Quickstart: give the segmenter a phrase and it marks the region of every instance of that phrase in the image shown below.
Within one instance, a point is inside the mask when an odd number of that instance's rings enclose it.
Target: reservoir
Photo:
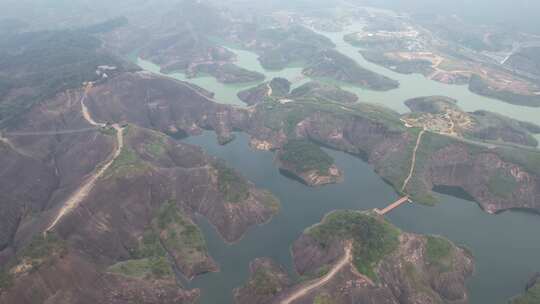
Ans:
[[[345,42],[343,36],[358,30],[358,25],[349,27],[345,32],[332,33],[318,32],[333,41],[338,51],[352,58],[363,67],[370,70],[399,81],[399,88],[384,92],[368,90],[342,83],[339,85],[358,95],[360,101],[383,105],[400,113],[410,112],[404,103],[405,100],[421,96],[440,95],[449,97],[458,100],[458,104],[464,111],[488,110],[520,120],[536,123],[540,123],[540,107],[535,108],[515,105],[498,100],[478,95],[469,91],[468,85],[452,85],[440,83],[426,78],[420,74],[400,74],[381,66],[366,61],[360,53],[359,49]],[[222,103],[246,106],[236,95],[240,91],[254,86],[259,83],[225,84],[219,82],[213,77],[205,75],[200,77],[187,78],[184,73],[178,72],[166,75],[177,79],[191,82],[215,93],[215,99]],[[235,52],[237,59],[236,64],[246,69],[259,72],[266,75],[266,82],[275,77],[282,77],[292,81],[294,88],[310,80],[302,76],[302,68],[294,66],[277,71],[264,69],[261,65],[256,54],[250,51],[229,47],[230,51]],[[158,66],[149,61],[135,57],[136,62],[142,69],[161,74]]]
[[[214,93],[214,99],[220,102],[241,106],[245,106],[245,103],[238,98],[237,93],[243,90],[248,89],[261,83],[224,84],[218,81],[213,77],[208,75],[192,78],[187,78],[184,73],[180,72],[165,74],[176,79],[193,83]],[[237,58],[236,64],[246,69],[264,74],[267,78],[262,82],[269,81],[275,77],[281,77],[286,78],[293,83],[293,87],[298,86],[308,81],[309,79],[302,77],[302,67],[291,67],[276,71],[269,71],[264,69],[259,63],[257,55],[251,52],[243,50],[228,48],[236,54]],[[149,61],[136,57],[136,63],[143,69],[154,73],[161,74],[159,66]]]
[[[268,189],[281,199],[282,206],[280,213],[267,224],[250,230],[239,243],[231,245],[224,243],[214,229],[202,218],[198,220],[206,237],[210,254],[221,267],[221,272],[202,275],[189,282],[188,287],[202,288],[201,304],[232,304],[232,290],[247,281],[249,262],[258,257],[271,257],[293,273],[290,247],[304,229],[320,221],[327,212],[338,209],[350,209],[363,210],[384,207],[397,199],[396,192],[374,173],[370,166],[356,157],[340,152],[327,150],[345,174],[344,183],[316,188],[308,187],[281,175],[273,162],[272,152],[252,151],[248,146],[248,137],[244,134],[238,134],[234,142],[225,146],[218,145],[213,133],[205,132],[200,136],[188,138],[185,142],[202,146],[209,154],[223,159],[259,187]],[[468,282],[471,304],[504,304],[512,296],[521,292],[530,275],[540,270],[540,219],[538,215],[520,212],[507,212],[497,215],[490,215],[484,212],[473,202],[451,196],[439,194],[440,203],[433,208],[410,203],[393,211],[387,219],[404,231],[427,234],[439,234],[471,249],[475,257],[476,272]],[[377,92],[349,86],[343,87],[358,94],[361,101],[380,104],[402,113],[409,111],[402,102],[409,98],[431,95],[444,95],[458,100],[461,107],[467,111],[488,110],[529,122],[539,123],[540,108],[518,106],[474,94],[465,86],[447,85],[430,80],[419,74],[402,75],[364,60],[358,50],[343,41],[343,35],[356,30],[350,27],[345,33],[323,33],[335,43],[339,51],[353,58],[364,67],[399,81],[400,88],[385,92]],[[214,77],[205,76],[187,79],[183,73],[167,74],[177,79],[191,82],[215,93],[215,99],[221,102],[241,106],[245,105],[235,96],[239,91],[256,85],[256,83],[228,85],[217,82]],[[247,69],[264,73],[267,81],[277,76],[295,80],[294,87],[308,80],[301,78],[301,67],[292,67],[279,71],[267,71],[262,68],[253,52],[230,48],[237,56],[237,64]],[[138,57],[137,62],[143,69],[159,73],[159,67]]]
[[[326,213],[338,209],[349,209],[364,210],[384,207],[398,198],[394,190],[379,177],[368,164],[353,156],[338,151],[326,150],[335,160],[338,167],[344,171],[345,179],[343,183],[316,188],[312,188],[281,175],[273,162],[273,152],[254,151],[249,148],[247,134],[237,134],[237,139],[224,147],[219,145],[213,132],[206,131],[203,135],[189,138],[185,142],[201,146],[210,154],[223,159],[259,187],[272,191],[281,201],[281,211],[268,224],[251,229],[241,241],[232,245],[226,244],[212,227],[203,218],[198,221],[206,237],[211,256],[220,264],[221,272],[206,274],[195,278],[188,286],[202,288],[201,304],[232,304],[232,290],[246,282],[249,274],[249,262],[258,257],[270,257],[293,271],[290,247],[306,228],[319,222]],[[540,269],[540,216],[522,212],[507,212],[497,215],[491,215],[484,212],[473,202],[446,195],[439,194],[440,203],[433,208],[416,204],[407,204],[391,212],[387,220],[407,232],[444,235],[459,245],[464,245],[472,250],[475,257],[476,272],[468,282],[471,304],[504,304],[512,296],[522,291],[530,275]]]
[[[362,55],[358,52],[358,48],[354,47],[343,40],[343,35],[355,32],[359,29],[359,25],[348,27],[345,32],[333,33],[318,33],[323,34],[329,38],[337,45],[336,49],[342,53],[352,58],[363,67],[370,70],[399,81],[400,87],[396,89],[385,92],[380,92],[362,89],[350,86],[343,86],[343,88],[355,92],[359,97],[361,101],[382,104],[401,113],[408,112],[408,108],[404,105],[403,101],[412,98],[421,96],[440,95],[449,97],[458,100],[458,105],[465,111],[487,110],[521,120],[536,123],[540,123],[540,107],[528,107],[515,105],[498,100],[478,95],[474,93],[470,92],[467,85],[452,85],[440,83],[426,78],[420,74],[415,74],[407,75],[398,73],[384,67],[366,61]]]

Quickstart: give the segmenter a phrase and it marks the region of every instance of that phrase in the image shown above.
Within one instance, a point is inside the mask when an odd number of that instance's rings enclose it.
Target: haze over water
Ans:
[[[211,132],[206,132],[201,136],[189,138],[185,142],[200,145],[211,154],[225,160],[258,186],[269,189],[282,200],[282,210],[270,223],[251,230],[238,244],[230,245],[224,243],[214,229],[202,218],[199,222],[207,238],[210,253],[221,266],[221,271],[197,277],[188,286],[203,288],[201,304],[232,303],[232,290],[247,282],[249,262],[258,257],[270,257],[282,264],[294,275],[290,247],[304,229],[320,221],[327,212],[338,209],[352,209],[363,210],[384,207],[397,198],[396,192],[375,174],[370,166],[357,158],[340,152],[328,151],[335,159],[338,166],[345,171],[345,183],[318,188],[310,188],[280,175],[273,161],[273,153],[249,150],[247,136],[241,133],[231,145],[219,146]],[[540,231],[540,218],[533,214],[509,211],[498,215],[490,215],[481,210],[476,203],[443,194],[439,195],[441,203],[434,207],[407,205],[396,210],[389,215],[389,220],[404,231],[428,234],[439,234],[471,249],[475,257],[476,272],[468,282],[471,304],[503,304],[512,296],[521,292],[528,278],[535,269],[540,269],[540,236],[535,232]],[[384,92],[372,91],[344,84],[339,85],[359,95],[360,101],[380,104],[401,113],[409,112],[403,101],[419,96],[442,95],[457,99],[460,107],[467,111],[488,110],[521,120],[539,123],[540,108],[524,107],[477,95],[469,91],[467,86],[449,85],[432,81],[419,74],[404,75],[365,61],[356,48],[343,41],[343,35],[357,31],[360,25],[356,24],[339,33],[320,33],[331,39],[337,46],[337,50],[356,60],[361,66],[399,81],[400,88]],[[258,83],[226,85],[209,76],[187,79],[182,72],[168,75],[177,79],[191,82],[215,93],[215,99],[219,102],[245,106],[235,94]],[[261,66],[253,52],[229,47],[237,56],[237,64],[244,68],[266,74],[266,82],[275,77],[284,77],[290,80],[300,78],[302,69],[295,66],[278,71],[268,71]],[[137,63],[146,70],[159,73],[159,67],[138,57]],[[301,79],[296,86],[310,79]]]
[[[352,58],[363,67],[370,70],[399,81],[399,88],[383,92],[364,89],[343,83],[339,83],[342,87],[357,94],[361,102],[381,104],[400,113],[410,112],[404,103],[408,99],[423,96],[440,95],[449,97],[458,100],[458,105],[465,111],[487,110],[528,122],[539,123],[540,117],[540,107],[535,108],[515,105],[498,100],[478,95],[470,92],[467,85],[452,85],[440,83],[426,78],[420,74],[405,75],[366,61],[358,51],[359,49],[350,45],[343,40],[343,36],[357,31],[362,27],[360,23],[347,28],[342,32],[333,33],[321,32],[317,33],[324,35],[333,41],[338,51]],[[206,89],[215,93],[215,99],[220,102],[242,106],[246,106],[237,96],[238,92],[258,84],[257,83],[237,84],[232,85],[220,83],[214,77],[206,76],[187,78],[184,73],[177,72],[167,75],[177,79],[194,83]],[[266,82],[275,77],[283,77],[292,81],[302,78],[302,67],[291,67],[276,71],[270,71],[263,68],[257,59],[257,55],[250,51],[230,48],[237,56],[237,64],[246,69],[256,71],[266,75]],[[141,58],[137,58],[136,63],[143,69],[156,73],[160,73],[160,67]],[[308,81],[308,78],[304,78],[300,81],[296,81],[292,86],[298,86]]]

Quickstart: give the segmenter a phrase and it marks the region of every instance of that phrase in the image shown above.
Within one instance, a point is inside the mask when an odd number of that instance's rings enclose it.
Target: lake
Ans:
[[[292,273],[290,246],[306,228],[320,221],[325,213],[338,209],[352,209],[363,210],[384,207],[398,198],[395,191],[378,177],[370,166],[356,157],[340,152],[327,150],[345,174],[345,182],[318,188],[311,188],[281,175],[273,162],[272,152],[252,151],[248,146],[248,137],[240,133],[234,142],[225,146],[218,145],[213,133],[206,131],[203,135],[189,138],[183,141],[201,146],[210,154],[225,160],[259,187],[269,189],[281,200],[282,208],[279,214],[268,224],[252,229],[239,243],[232,245],[225,244],[206,220],[199,218],[198,222],[206,236],[210,254],[220,264],[221,272],[203,275],[194,279],[188,286],[202,288],[201,304],[232,304],[232,290],[247,281],[249,262],[258,257],[270,257],[282,264]],[[537,215],[520,212],[507,212],[497,215],[490,215],[482,211],[476,203],[451,196],[439,194],[441,203],[434,207],[411,204],[406,205],[392,212],[388,217],[391,222],[405,231],[428,234],[440,234],[459,244],[469,247],[475,255],[476,271],[468,283],[472,304],[505,304],[507,299],[523,290],[525,283],[533,272],[540,271],[540,219]],[[356,49],[343,41],[343,35],[357,30],[353,27],[342,33],[323,33],[335,42],[339,51],[353,58],[364,67],[399,81],[400,88],[386,92],[377,92],[349,86],[343,87],[356,93],[362,101],[384,105],[401,113],[409,111],[402,102],[409,98],[431,95],[444,95],[458,100],[461,107],[468,112],[482,109],[500,113],[517,119],[539,123],[540,109],[513,105],[474,94],[466,86],[446,85],[427,79],[420,74],[402,75],[380,66],[366,62]],[[191,82],[215,93],[215,99],[221,102],[236,105],[244,105],[236,95],[239,91],[253,86],[258,83],[227,85],[217,82],[215,78],[206,76],[187,79],[183,73],[167,74],[177,79]],[[279,71],[266,71],[259,63],[255,53],[228,47],[237,55],[237,64],[242,67],[263,73],[267,76],[266,81],[278,76],[292,79],[301,79],[301,68],[292,67]],[[159,66],[139,58],[135,61],[145,70],[159,73]],[[293,85],[297,86],[308,80],[302,79]]]
[[[349,209],[364,210],[384,207],[398,198],[394,190],[381,179],[367,163],[349,154],[325,149],[335,160],[338,167],[344,170],[345,179],[343,183],[316,188],[312,188],[281,175],[273,162],[273,152],[252,151],[248,145],[248,135],[236,134],[238,139],[225,146],[219,145],[214,134],[208,131],[204,135],[188,138],[185,142],[201,146],[210,154],[223,159],[259,187],[272,191],[281,201],[281,211],[268,224],[254,228],[237,244],[227,245],[205,219],[198,220],[207,239],[210,254],[220,264],[221,272],[202,275],[194,279],[188,286],[202,288],[201,304],[232,304],[232,290],[246,282],[249,274],[249,262],[258,257],[271,257],[288,268],[292,273],[292,260],[289,248],[306,228],[319,222],[326,213],[338,209]],[[475,256],[476,272],[468,282],[472,304],[503,304],[510,297],[522,291],[530,275],[540,269],[540,219],[538,215],[520,212],[507,212],[497,215],[491,215],[484,212],[473,202],[441,194],[439,204],[433,208],[416,204],[407,204],[393,211],[387,219],[404,231],[446,236],[457,244],[464,245],[471,249]]]

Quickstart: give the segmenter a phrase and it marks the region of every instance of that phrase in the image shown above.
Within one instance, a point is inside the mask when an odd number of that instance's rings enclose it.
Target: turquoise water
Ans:
[[[366,163],[352,156],[337,151],[328,151],[336,160],[337,165],[345,171],[345,183],[318,188],[310,188],[282,176],[273,163],[273,156],[271,152],[250,151],[246,135],[240,134],[235,142],[226,146],[218,146],[212,133],[206,132],[201,136],[189,138],[185,141],[199,145],[211,154],[224,159],[259,187],[269,189],[282,200],[282,211],[269,224],[252,229],[238,244],[226,245],[210,225],[203,218],[198,221],[206,235],[210,252],[221,267],[221,272],[196,277],[188,286],[203,289],[201,304],[232,304],[232,290],[245,282],[248,275],[248,264],[252,259],[265,256],[272,258],[293,270],[289,247],[304,229],[320,221],[324,214],[335,209],[367,209],[383,207],[397,198],[393,189],[383,182]],[[540,270],[540,218],[536,215],[518,212],[508,212],[498,215],[490,215],[483,212],[475,203],[446,195],[439,195],[442,203],[434,207],[407,205],[394,211],[388,218],[396,225],[408,232],[440,234],[472,249],[476,259],[477,272],[468,282],[472,304],[503,304],[510,297],[521,291],[530,274]],[[518,119],[539,123],[540,109],[513,105],[471,93],[466,86],[447,85],[429,80],[419,74],[403,75],[365,61],[355,48],[345,43],[342,38],[345,33],[323,33],[335,42],[339,51],[353,58],[364,67],[399,81],[400,88],[386,92],[377,92],[349,86],[344,86],[359,95],[360,100],[384,105],[402,113],[409,111],[402,102],[410,98],[429,95],[444,95],[457,99],[464,110],[470,111],[486,109]],[[212,77],[199,77],[188,80],[182,72],[167,75],[177,79],[189,81],[215,93],[215,99],[226,104],[244,105],[236,96],[237,92],[257,84],[224,85]],[[291,80],[301,78],[301,68],[293,67],[278,71],[267,71],[259,63],[255,54],[248,51],[231,48],[236,54],[239,66],[266,74],[267,80],[279,76]],[[143,68],[159,74],[159,67],[139,58],[136,62]],[[302,79],[294,84],[298,85],[308,80]],[[356,30],[350,27],[346,33]]]
[[[253,151],[248,146],[248,136],[238,133],[235,142],[225,146],[218,145],[214,133],[206,132],[201,136],[187,138],[186,142],[202,146],[209,154],[222,158],[259,187],[269,189],[281,200],[282,206],[280,213],[268,224],[251,229],[239,243],[232,245],[224,243],[214,229],[204,220],[200,219],[199,223],[205,233],[211,255],[221,265],[221,272],[203,275],[194,279],[188,286],[202,288],[201,304],[232,304],[232,290],[247,281],[249,262],[258,257],[270,257],[292,270],[290,247],[304,229],[320,221],[324,214],[336,209],[354,209],[363,210],[384,207],[398,198],[393,189],[379,178],[368,164],[353,156],[340,152],[327,150],[335,159],[338,166],[344,170],[345,179],[343,183],[317,188],[308,187],[281,175],[273,162],[273,154],[269,152]],[[393,211],[389,217],[390,221],[405,231],[412,232],[443,235],[472,249],[476,259],[476,273],[468,282],[472,304],[503,304],[510,297],[520,292],[531,274],[540,269],[540,218],[536,215],[518,212],[506,212],[499,215],[490,215],[482,211],[475,203],[445,195],[439,195],[441,203],[434,207],[409,204]]]
[[[347,43],[342,39],[345,34],[356,32],[359,28],[359,25],[348,27],[345,32],[335,33],[320,33],[328,37],[336,44],[339,51],[354,59],[362,66],[368,69],[399,81],[400,87],[391,91],[383,92],[372,91],[349,86],[344,86],[344,88],[353,91],[359,96],[362,101],[382,104],[401,113],[408,112],[408,108],[404,105],[403,101],[412,98],[420,96],[439,95],[447,96],[457,100],[461,108],[467,111],[486,110],[499,113],[513,118],[536,123],[540,123],[540,108],[527,107],[514,105],[501,101],[481,96],[473,93],[469,91],[467,85],[453,85],[443,84],[426,78],[420,74],[405,75],[397,73],[384,67],[366,61],[356,48]]]
[[[358,30],[359,25],[347,28],[344,32],[334,33],[319,32],[332,40],[337,45],[336,49],[357,61],[362,66],[368,69],[399,81],[401,86],[396,89],[384,92],[374,91],[345,84],[341,84],[344,88],[357,94],[361,101],[380,104],[402,113],[409,112],[404,103],[405,100],[416,97],[434,95],[444,95],[458,100],[460,107],[467,111],[488,110],[502,114],[513,118],[540,124],[540,108],[527,107],[514,105],[501,101],[481,96],[470,92],[466,85],[449,85],[430,80],[419,74],[406,75],[397,73],[384,67],[366,61],[356,48],[342,40],[344,35]],[[215,93],[215,99],[222,103],[238,105],[246,105],[235,96],[242,90],[251,87],[259,83],[236,84],[232,85],[219,83],[214,77],[206,76],[187,79],[183,73],[173,73],[167,75],[180,80],[189,81]],[[246,69],[266,74],[266,81],[276,77],[283,77],[295,82],[293,86],[297,86],[310,80],[302,77],[302,67],[292,67],[277,71],[266,70],[260,64],[255,53],[229,47],[229,49],[237,55],[237,64]],[[151,62],[138,58],[136,62],[144,69],[159,74],[159,67]]]
[[[185,74],[181,72],[170,73],[165,75],[183,81],[188,81],[215,93],[214,99],[222,103],[242,106],[246,105],[237,96],[238,92],[252,87],[276,77],[284,77],[291,81],[295,80],[292,87],[297,86],[308,81],[302,75],[302,68],[298,67],[292,67],[277,71],[273,71],[267,70],[262,67],[257,59],[257,54],[243,50],[228,48],[237,55],[237,60],[236,64],[247,69],[265,74],[266,78],[264,81],[258,82],[234,84],[224,84],[217,81],[217,79],[211,76],[203,76],[192,78],[187,78]],[[158,74],[164,74],[160,72],[160,67],[151,62],[138,57],[135,62],[143,69]]]

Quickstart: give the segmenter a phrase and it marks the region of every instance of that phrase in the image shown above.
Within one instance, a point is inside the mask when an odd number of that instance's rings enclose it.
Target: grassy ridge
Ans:
[[[141,278],[161,278],[173,275],[167,260],[163,257],[159,257],[157,258],[145,258],[134,260],[129,260],[112,265],[108,269],[109,272],[119,274],[130,277]]]
[[[81,87],[83,81],[95,81],[101,77],[95,73],[97,66],[102,65],[118,66],[118,72],[127,68],[121,60],[100,50],[101,44],[99,40],[84,31],[48,31],[24,33],[0,38],[0,97],[15,89],[28,88],[27,93],[14,95],[0,103],[0,124],[8,123],[12,119],[36,103],[44,99],[52,97],[56,94],[68,89]]]
[[[440,272],[444,272],[449,271],[452,267],[452,261],[453,245],[446,239],[441,237],[433,236],[427,236],[426,249],[426,259],[429,264],[437,268]]]
[[[249,197],[249,187],[245,179],[238,173],[233,169],[229,168],[223,161],[218,161],[214,163],[214,167],[217,171],[218,181],[218,185],[219,191],[223,194],[225,199],[227,202],[236,203],[243,201]]]
[[[137,247],[131,249],[131,259],[129,260],[119,262],[111,266],[106,270],[109,272],[119,274],[126,276],[148,279],[158,279],[172,276],[173,272],[171,267],[167,259],[167,255],[165,250],[160,243],[159,235],[153,229],[148,228],[144,233]]]
[[[255,294],[262,295],[273,295],[277,293],[280,289],[280,282],[279,278],[266,269],[260,268],[253,274],[252,279],[248,283],[247,288],[255,290]]]
[[[33,238],[30,243],[20,250],[15,257],[10,260],[4,268],[0,268],[0,290],[11,287],[13,282],[14,276],[10,271],[15,267],[19,268],[18,272],[24,273],[37,271],[40,267],[49,263],[54,263],[56,258],[64,256],[68,250],[66,242],[55,234],[51,233],[44,235],[40,233]]]
[[[345,120],[357,117],[368,119],[385,125],[391,131],[405,131],[405,128],[400,120],[400,114],[394,111],[377,105],[365,103],[360,103],[348,105],[342,105],[321,100],[303,100],[290,103],[266,102],[258,105],[256,110],[260,113],[260,117],[263,121],[265,126],[275,131],[284,130],[286,134],[291,135],[295,129],[297,124],[311,115],[318,112],[331,114],[336,118],[335,123],[342,124]]]
[[[175,201],[167,201],[162,204],[155,217],[152,221],[152,225],[147,228],[139,242],[138,246],[130,250],[131,259],[119,262],[109,267],[108,271],[114,273],[121,274],[126,276],[149,279],[172,277],[173,272],[167,257],[167,251],[171,253],[183,265],[188,267],[205,260],[207,256],[207,248],[204,238],[200,229],[187,218],[176,205]]]
[[[309,64],[302,72],[309,77],[322,78],[329,78],[336,81],[342,81],[356,86],[368,88],[373,90],[386,91],[399,87],[399,82],[382,75],[366,69],[361,66],[354,60],[334,50],[325,50],[310,58]]]
[[[510,91],[500,90],[495,90],[491,88],[487,82],[477,75],[473,75],[470,80],[469,86],[469,90],[477,94],[501,100],[512,104],[526,106],[536,107],[540,107],[540,96],[536,95],[522,95],[514,93]]]
[[[294,171],[301,173],[315,170],[320,174],[326,174],[335,161],[317,145],[307,140],[294,139],[287,142],[283,147],[279,156],[280,160],[293,167]]]
[[[207,257],[207,246],[203,235],[200,229],[186,216],[181,212],[174,201],[168,201],[160,208],[156,223],[162,241],[164,246],[177,257],[181,258],[180,262],[184,265],[189,266],[206,261]]]
[[[318,51],[322,49],[335,47],[332,41],[326,37],[318,34],[302,26],[292,26],[288,28],[268,28],[258,31],[256,35],[257,39],[263,43],[274,47],[261,50],[259,60],[264,68],[273,70],[282,69],[291,64],[300,62],[315,55]]]
[[[511,300],[509,304],[536,304],[540,303],[540,283],[537,283],[528,289],[527,289],[526,293]]]
[[[366,275],[372,279],[377,280],[376,274],[374,270],[375,266],[387,255],[396,250],[399,244],[399,238],[400,231],[395,227],[385,221],[363,213],[354,211],[337,211],[327,215],[321,223],[309,229],[307,233],[319,242],[320,246],[324,248],[330,246],[335,239],[344,240],[353,240],[353,244],[354,264],[358,271]]]

